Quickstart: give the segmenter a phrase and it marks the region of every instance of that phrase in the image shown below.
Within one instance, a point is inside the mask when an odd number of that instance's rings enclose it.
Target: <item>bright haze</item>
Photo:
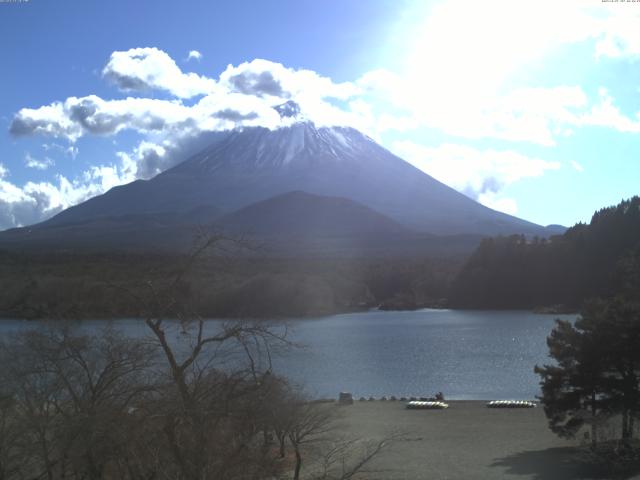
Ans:
[[[37,223],[122,184],[153,178],[207,147],[220,132],[258,127],[274,131],[304,120],[318,127],[354,128],[424,172],[485,206],[542,225],[587,221],[594,210],[638,193],[640,141],[640,81],[636,71],[640,54],[640,4],[582,1],[369,1],[311,2],[180,2],[116,0],[105,2],[31,0],[26,2],[0,3],[2,78],[0,116],[0,230]],[[298,109],[293,116],[279,110],[283,104]]]

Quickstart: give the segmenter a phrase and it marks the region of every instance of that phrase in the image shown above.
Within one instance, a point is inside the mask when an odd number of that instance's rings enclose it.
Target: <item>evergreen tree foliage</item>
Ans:
[[[562,437],[573,438],[584,426],[590,426],[591,445],[595,446],[598,438],[598,425],[615,418],[621,421],[621,439],[627,443],[633,436],[635,419],[640,415],[640,328],[640,302],[618,295],[613,299],[589,301],[584,307],[578,320],[573,325],[570,321],[558,320],[547,341],[550,355],[556,362],[552,365],[536,366],[534,371],[541,376],[542,395],[541,400],[552,431]]]
[[[596,212],[588,225],[580,223],[569,229],[562,235],[544,239],[516,236],[485,239],[466,263],[453,283],[450,299],[453,306],[471,308],[533,308],[542,306],[563,305],[569,308],[579,308],[586,298],[609,297],[624,289],[629,290],[630,286],[639,285],[640,265],[640,197],[636,196],[617,205]],[[639,296],[637,287],[634,292],[627,292],[629,296]]]

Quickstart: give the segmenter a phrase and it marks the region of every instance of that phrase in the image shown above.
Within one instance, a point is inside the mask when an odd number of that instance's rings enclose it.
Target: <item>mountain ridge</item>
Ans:
[[[315,127],[311,122],[300,122],[274,131],[259,127],[229,131],[200,152],[150,180],[140,180],[118,187],[62,212],[44,223],[58,224],[81,218],[130,213],[150,213],[162,211],[185,211],[203,205],[214,206],[227,213],[279,194],[297,190],[318,195],[350,198],[399,222],[410,228],[435,234],[506,234],[519,233],[546,236],[544,227],[488,208],[434,179],[393,154],[356,130],[346,127]]]
[[[389,218],[359,203],[340,197],[319,196],[300,191],[292,191],[252,204],[215,220],[214,224],[238,233],[247,232],[254,234],[272,236],[292,235],[303,236],[332,236],[410,234],[416,233]]]

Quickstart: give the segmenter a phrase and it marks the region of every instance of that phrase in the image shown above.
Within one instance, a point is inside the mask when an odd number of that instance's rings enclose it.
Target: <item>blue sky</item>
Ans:
[[[287,1],[182,2],[117,0],[108,2],[32,0],[0,3],[0,229],[33,223],[121,183],[149,177],[177,163],[204,142],[206,132],[246,125],[282,126],[272,107],[291,97],[300,104],[306,117],[321,125],[349,125],[359,128],[414,165],[484,204],[541,224],[586,222],[594,211],[640,192],[640,3],[604,3],[599,0],[535,1],[502,0],[382,1]]]

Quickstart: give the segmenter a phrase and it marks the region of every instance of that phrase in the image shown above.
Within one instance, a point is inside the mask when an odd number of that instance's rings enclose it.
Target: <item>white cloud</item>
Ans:
[[[64,146],[54,142],[50,143],[43,143],[42,146],[43,149],[48,152],[48,151],[53,150],[64,151]]]
[[[68,147],[67,147],[65,151],[65,153],[69,156],[70,156],[74,161],[79,153],[79,151],[78,147],[72,145]]]
[[[235,67],[230,66],[221,74],[218,86],[194,104],[187,106],[180,100],[171,100],[131,97],[119,100],[106,100],[94,95],[83,97],[71,97],[62,102],[57,102],[37,108],[23,108],[14,117],[10,130],[14,136],[42,135],[63,138],[75,143],[83,135],[112,135],[126,129],[135,130],[145,135],[159,135],[177,137],[196,134],[201,132],[226,130],[238,127],[261,126],[272,129],[291,124],[296,118],[282,118],[273,107],[292,97],[299,104],[304,118],[311,119],[319,125],[341,124],[359,126],[364,129],[371,127],[369,120],[361,121],[372,116],[358,111],[359,105],[356,101],[352,103],[354,111],[338,108],[324,99],[346,100],[356,95],[358,87],[349,83],[336,84],[312,71],[289,69],[280,64],[263,60],[254,60]],[[121,59],[116,51],[112,58]],[[166,53],[154,50],[156,56]],[[125,53],[133,52],[142,49],[135,49]]]
[[[56,151],[64,154],[75,160],[75,159],[79,153],[79,148],[73,145],[65,146],[58,143],[53,142],[51,143],[43,143],[42,147],[45,152]]]
[[[597,39],[595,50],[596,57],[627,58],[637,58],[640,54],[640,10],[635,2],[618,2],[617,4],[607,6],[601,10],[595,35]]]
[[[17,186],[4,178],[0,177],[0,229],[3,229],[35,223],[59,211],[54,205],[56,201],[50,189],[42,185],[30,182],[22,187]]]
[[[624,115],[614,103],[613,99],[606,88],[600,88],[599,93],[599,102],[593,105],[588,112],[584,113],[575,121],[576,125],[583,126],[593,126],[611,128],[623,133],[640,133],[640,112],[635,115],[635,120]]]
[[[171,158],[168,154],[169,148],[146,141],[142,141],[138,146],[134,148],[132,154],[125,152],[117,152],[117,155],[120,159],[123,165],[127,165],[133,177],[137,178],[148,179],[160,173],[169,167],[171,162]]]
[[[582,45],[587,52],[595,46],[593,57],[636,58],[640,53],[640,9],[632,3],[605,4],[580,0],[540,0],[533,2],[515,2],[511,0],[488,0],[484,1],[446,0],[428,6],[423,2],[414,2],[394,33],[394,37],[400,38],[406,53],[397,62],[404,66],[396,73],[379,70],[366,73],[357,83],[374,95],[405,111],[407,129],[416,124],[438,129],[448,134],[465,138],[495,138],[517,142],[524,141],[547,146],[554,145],[558,138],[572,134],[578,119],[588,107],[586,95],[580,86],[569,85],[546,88],[515,88],[519,74],[530,75],[546,55],[566,45]],[[623,124],[619,123],[605,126],[617,129]]]
[[[349,125],[369,131],[371,121],[348,107],[359,105],[350,103],[349,100],[356,100],[363,90],[354,82],[335,83],[330,79],[310,70],[288,68],[281,64],[262,59],[256,59],[236,66],[229,65],[219,78],[219,85],[237,96],[237,98],[250,97],[263,100],[265,104],[272,107],[290,99],[295,101],[300,107],[302,118],[312,120],[317,126],[342,125]],[[332,101],[348,102],[345,108],[337,107]],[[292,122],[285,120],[277,126],[286,126]]]
[[[393,103],[406,106],[418,115],[424,124],[442,129],[447,133],[469,137],[479,129],[498,138],[551,143],[544,130],[547,119],[540,116],[525,119],[527,123],[533,124],[538,132],[530,136],[525,135],[525,129],[510,130],[501,120],[503,116],[514,116],[508,105],[509,90],[507,81],[514,73],[525,71],[536,61],[562,44],[582,42],[590,38],[595,20],[591,13],[583,8],[578,0],[522,2],[507,0],[488,0],[480,2],[459,0],[448,0],[425,7],[423,3],[416,2],[413,13],[396,32],[406,43],[406,53],[400,63],[405,65],[396,77],[378,72],[376,80],[395,92],[392,98]],[[545,95],[545,89],[539,89],[538,95]],[[412,22],[414,28],[407,28],[407,24]]]
[[[503,212],[511,215],[515,215],[517,213],[518,209],[517,203],[514,199],[505,197],[501,197],[497,194],[493,192],[486,192],[478,195],[478,202],[486,206],[495,210]]]
[[[275,127],[279,121],[278,113],[256,98],[229,94],[206,96],[193,106],[186,106],[179,101],[129,97],[122,100],[104,100],[94,95],[79,98],[71,97],[63,102],[58,102],[35,109],[21,109],[14,117],[10,130],[14,136],[45,135],[65,138],[72,142],[86,134],[103,135],[113,135],[125,129],[135,130],[144,134],[160,133],[173,134],[191,131],[212,131],[229,129],[238,126],[261,125]],[[235,112],[237,117],[230,119],[230,112]],[[77,155],[77,149],[68,152]]]
[[[500,193],[506,186],[525,178],[541,177],[547,170],[556,170],[560,168],[560,163],[526,156],[514,151],[479,150],[464,145],[445,144],[435,147],[429,147],[408,141],[398,141],[393,146],[393,151],[413,165],[431,176],[488,206],[510,213],[515,212],[515,201],[499,197]]]
[[[34,157],[28,152],[25,156],[25,165],[29,168],[40,170],[46,170],[55,164],[54,160],[48,157],[44,157],[43,159],[38,159]]]
[[[6,180],[0,174],[0,230],[13,227],[28,225],[42,221],[69,207],[102,193],[113,187],[134,180],[132,168],[127,169],[127,163],[122,161],[120,166],[111,165],[107,166],[92,167],[74,180],[70,180],[64,176],[57,174],[55,182],[28,182],[20,187]]]
[[[570,164],[576,171],[580,172],[584,172],[584,167],[578,162],[574,160],[572,160],[571,159]]]
[[[16,114],[9,130],[14,136],[45,135],[61,138],[74,142],[83,135],[87,133],[102,135],[114,134],[127,127],[134,128],[143,131],[160,130],[166,126],[167,121],[172,122],[186,121],[189,115],[180,104],[168,101],[139,98],[128,98],[124,100],[105,101],[94,95],[80,98],[71,97],[64,101],[34,109],[23,108]]]
[[[472,139],[487,138],[501,139],[516,142],[527,142],[548,146],[555,145],[557,137],[571,134],[569,127],[576,124],[576,118],[589,104],[587,94],[578,86],[567,86],[527,88],[518,88],[502,94],[486,94],[467,98],[464,91],[457,93],[429,89],[429,81],[417,84],[410,78],[404,78],[389,71],[377,70],[365,74],[357,82],[368,99],[377,104],[377,99],[384,99],[382,107],[387,110],[401,112],[387,117],[385,124],[377,123],[378,129],[392,128],[398,130],[407,130],[421,126],[438,129],[449,135]],[[379,123],[382,116],[378,115]]]
[[[123,91],[142,91],[156,89],[166,91],[180,98],[187,98],[210,93],[216,89],[216,81],[193,73],[183,73],[172,58],[165,52],[156,48],[135,48],[125,51],[117,51],[112,53],[109,61],[102,71],[103,76],[117,85]]]
[[[516,71],[530,69],[536,61],[566,45],[581,44],[594,49],[593,56],[630,57],[640,55],[640,9],[631,2],[608,2],[577,0],[539,0],[532,2],[505,0],[444,0],[431,5],[421,2],[412,3],[394,34],[403,39],[406,49],[404,77],[412,77],[427,89],[446,94],[460,92],[463,96],[474,97],[496,91]]]
[[[42,216],[46,206],[39,204],[36,198],[28,195],[19,188],[0,177],[0,229],[4,229],[28,224],[37,222]]]
[[[202,57],[202,53],[196,50],[190,50],[187,57],[187,61],[194,60],[200,61]]]
[[[62,102],[55,102],[49,105],[36,108],[22,108],[14,117],[10,127],[10,133],[16,136],[37,135],[68,138],[74,142],[82,133],[82,129],[74,120],[70,118]]]
[[[521,88],[513,91],[497,100],[495,108],[487,110],[484,120],[487,127],[487,137],[500,138],[513,141],[526,141],[547,146],[555,145],[557,137],[567,133],[567,126],[575,123],[575,117],[588,103],[587,96],[579,86],[560,86],[549,88]]]
[[[423,127],[438,129],[450,135],[466,138],[493,138],[551,146],[561,137],[571,135],[575,126],[596,125],[632,132],[637,131],[637,121],[627,121],[611,109],[611,100],[603,99],[590,110],[589,99],[580,86],[562,86],[542,88],[518,88],[499,95],[474,96],[471,102],[464,92],[453,97],[444,91],[433,91],[428,83],[417,85],[414,79],[383,70],[368,72],[356,81],[337,83],[310,70],[288,68],[278,63],[258,59],[236,66],[229,65],[220,75],[213,88],[195,104],[185,105],[180,99],[170,100],[131,97],[120,100],[106,100],[94,95],[79,98],[75,97],[38,108],[24,108],[15,115],[10,130],[15,136],[36,134],[67,138],[72,143],[85,134],[112,135],[124,129],[132,129],[147,135],[178,136],[206,131],[218,131],[243,126],[261,126],[273,128],[289,125],[294,119],[281,119],[273,107],[288,99],[295,100],[300,106],[303,118],[310,119],[320,126],[335,125],[351,125],[378,139],[383,131],[394,130],[402,131]],[[149,86],[162,86],[178,95],[168,79],[184,75],[166,53],[156,49],[133,49],[126,52],[114,52],[110,63],[119,64],[127,59],[144,72],[136,74]],[[163,74],[150,75],[143,67],[149,61]],[[106,70],[112,71],[116,67],[107,65]],[[138,51],[147,52],[138,58]],[[124,67],[117,71],[124,74]]]
[[[302,105],[306,97],[313,98],[333,98],[345,100],[357,94],[360,90],[351,82],[335,83],[328,77],[324,77],[311,70],[288,68],[281,64],[262,59],[256,59],[250,62],[245,62],[237,66],[229,65],[225,71],[220,75],[220,84],[232,91],[248,95],[274,97],[281,99],[293,98]]]
[[[590,99],[581,86],[531,87],[517,88],[500,95],[487,95],[476,97],[473,102],[460,99],[453,100],[441,92],[424,92],[422,88],[416,92],[416,85],[390,72],[378,70],[364,75],[357,83],[369,99],[384,98],[389,105],[382,105],[386,109],[399,109],[402,113],[386,117],[378,112],[372,113],[367,118],[376,118],[376,122],[370,125],[371,130],[383,131],[387,129],[408,130],[421,126],[437,129],[449,135],[471,139],[499,139],[514,142],[525,142],[546,146],[554,146],[560,138],[573,135],[576,128],[591,126],[611,129],[624,133],[640,133],[640,111],[630,117],[621,112],[606,88],[600,88],[596,99]]]

